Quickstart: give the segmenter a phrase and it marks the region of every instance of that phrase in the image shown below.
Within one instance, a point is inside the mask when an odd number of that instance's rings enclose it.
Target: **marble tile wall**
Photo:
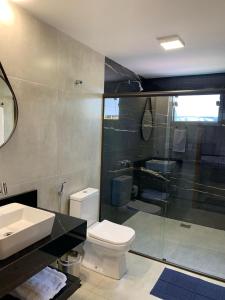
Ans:
[[[0,58],[15,92],[18,101],[19,111],[18,125],[12,138],[0,151],[0,181],[7,181],[8,189],[10,195],[38,188],[38,204],[44,208],[58,210],[58,191],[62,182],[66,181],[62,204],[63,211],[68,212],[68,200],[69,194],[90,186],[99,188],[100,182],[102,94],[104,89],[104,57],[86,46],[36,19],[24,10],[14,4],[9,4],[13,17],[12,22],[7,24],[0,23]],[[74,86],[74,80],[82,80],[84,85]]]
[[[167,142],[170,126],[167,126],[168,118],[168,97],[152,97],[151,99],[154,124],[153,130],[150,138],[147,142],[143,140],[141,132],[141,125],[147,99],[148,98],[139,96],[141,97],[125,97],[119,99],[119,116],[118,120],[114,120],[104,119],[103,142],[104,142],[103,153],[102,183],[101,188],[102,218],[109,218],[113,221],[117,218],[115,210],[111,205],[112,185],[112,179],[122,175],[129,175],[133,177],[133,182],[135,185],[135,165],[140,162],[147,160],[153,157],[165,158],[169,156]],[[127,210],[120,219],[124,221],[131,216]],[[122,162],[128,160],[129,162],[129,166],[123,166]]]
[[[186,90],[190,90],[207,89],[211,88],[220,89],[224,89],[225,77],[225,73],[217,73],[215,74],[194,75],[188,76],[176,76],[172,77],[152,78],[143,78],[142,83],[143,87],[145,91],[165,91]]]
[[[141,122],[146,101],[146,97],[121,97],[119,100],[119,115],[118,119],[112,120],[104,119],[104,134],[102,190],[102,219],[106,216],[113,221],[120,220],[123,222],[132,215],[125,205],[123,208],[117,209],[112,206],[111,198],[112,192],[112,178],[124,175],[129,175],[133,177],[133,182],[139,186],[139,189],[153,189],[161,192],[165,192],[169,193],[167,216],[173,218],[195,223],[201,225],[221,229],[225,229],[225,223],[222,219],[225,212],[225,193],[224,189],[225,175],[225,145],[224,138],[225,130],[223,123],[211,124],[184,122],[180,123],[172,121],[172,101],[171,97],[152,97],[152,102],[153,118],[154,122],[152,135],[148,142],[144,142],[141,137]],[[166,175],[168,181],[164,182],[145,175],[137,171],[136,166],[144,165],[145,161],[152,158],[159,159],[168,159],[176,162],[174,171]],[[184,153],[174,152],[173,149],[174,128],[181,129],[185,128],[187,135],[186,148]],[[125,160],[129,160],[130,164],[127,168],[120,163]],[[139,193],[138,199],[142,199]]]

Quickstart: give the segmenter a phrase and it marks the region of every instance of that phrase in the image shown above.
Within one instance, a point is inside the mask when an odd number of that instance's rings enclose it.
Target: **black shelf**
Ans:
[[[65,287],[52,299],[55,300],[65,300],[69,298],[70,296],[74,294],[76,290],[77,290],[81,287],[81,283],[80,279],[70,274],[66,274],[67,278],[67,283]]]
[[[77,246],[86,240],[86,234],[87,222],[83,220],[57,213],[55,213],[56,215],[53,227],[52,234],[48,237],[28,247],[6,259],[0,261],[0,299],[11,292],[15,288],[40,271],[54,262],[64,254]],[[69,281],[73,278],[68,275]],[[62,300],[67,298],[58,298]]]
[[[67,276],[67,280],[66,285],[53,299],[54,300],[65,300],[69,298],[70,296],[74,294],[76,290],[77,290],[81,287],[81,283],[80,279],[70,274],[62,272],[63,273]],[[3,300],[18,300],[18,298],[16,298],[10,295],[7,295],[0,299]]]

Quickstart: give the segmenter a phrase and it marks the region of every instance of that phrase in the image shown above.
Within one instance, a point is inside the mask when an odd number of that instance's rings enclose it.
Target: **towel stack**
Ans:
[[[12,290],[11,295],[22,300],[48,300],[54,298],[55,295],[59,293],[59,292],[66,284],[67,277],[62,273],[57,271],[57,270],[47,267],[37,274],[18,287],[13,291]]]
[[[184,153],[186,149],[186,140],[187,136],[186,138],[187,132],[186,134],[186,129],[176,129],[174,130],[173,147],[173,151],[175,152],[179,152]]]

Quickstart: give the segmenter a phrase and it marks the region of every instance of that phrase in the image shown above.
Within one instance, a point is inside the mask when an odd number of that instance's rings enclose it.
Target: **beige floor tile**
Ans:
[[[107,300],[107,299],[98,295],[97,295],[90,291],[83,288],[80,288],[73,296],[68,299],[71,300]]]
[[[120,280],[115,280],[84,268],[81,268],[81,273],[80,277],[82,281],[82,286],[69,300],[142,300],[160,299],[149,294],[154,286],[165,267],[170,268],[189,275],[194,276],[213,283],[223,286],[225,286],[225,283],[220,282],[186,271],[170,266],[166,265],[163,263],[151,260],[134,254],[128,253],[127,257],[128,273]]]

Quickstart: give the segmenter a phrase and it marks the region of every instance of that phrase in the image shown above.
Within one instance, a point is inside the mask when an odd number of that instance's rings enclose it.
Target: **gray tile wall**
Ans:
[[[49,26],[41,22],[16,5],[11,5],[13,17],[12,23],[6,24],[0,24],[0,58],[15,92],[19,107],[19,116],[17,128],[12,138],[0,151],[0,181],[7,181],[8,189],[10,195],[38,188],[38,202],[41,207],[50,209],[58,210],[58,197],[57,193],[62,182],[66,180],[65,191],[63,198],[63,212],[68,211],[68,198],[69,194],[90,186],[99,188],[100,178],[101,132],[102,97],[104,86],[104,57],[91,49]],[[76,79],[83,80],[83,86],[73,86]]]

